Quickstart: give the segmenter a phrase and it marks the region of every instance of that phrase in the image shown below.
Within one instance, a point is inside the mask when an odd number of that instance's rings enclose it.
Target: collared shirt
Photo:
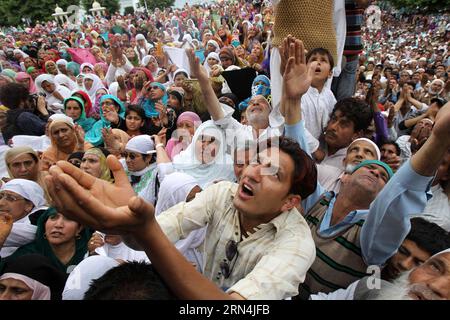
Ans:
[[[320,233],[324,236],[334,236],[345,230],[362,219],[365,220],[360,237],[362,253],[366,263],[370,265],[383,265],[397,250],[410,230],[410,216],[415,213],[422,212],[429,197],[428,190],[433,177],[421,176],[413,170],[409,159],[389,181],[371,204],[369,209],[352,211],[339,223],[333,226],[330,225],[336,196],[332,199],[320,227]],[[306,212],[317,202],[326,190],[319,183],[314,193],[301,202]],[[286,129],[286,135],[299,141],[301,148],[304,140],[304,127],[299,123]]]
[[[389,181],[371,204],[369,209],[353,211],[347,214],[343,221],[333,226],[330,225],[333,210],[336,197],[331,201],[320,227],[320,233],[324,236],[333,236],[338,234],[352,225],[363,219],[365,222],[361,231],[361,247],[363,256],[367,265],[382,265],[395,253],[408,233],[410,228],[410,217],[413,213],[422,212],[428,199],[427,190],[433,178],[434,177],[425,177],[418,174],[412,168],[410,161],[407,161],[396,173]],[[326,190],[318,184],[317,190],[302,203],[306,212],[318,201],[320,197]]]
[[[211,186],[199,194],[190,203],[181,203],[160,214],[157,218],[159,224],[166,235],[173,243],[187,236],[191,231],[207,225],[206,235],[204,245],[204,267],[203,274],[227,292],[235,292],[247,299],[285,299],[298,294],[298,285],[304,281],[306,273],[314,261],[315,255],[315,247],[309,227],[304,219],[296,209],[282,213],[268,223],[259,225],[252,234],[245,238],[241,233],[239,214],[232,202],[237,191],[238,185],[230,182],[221,182]],[[237,241],[238,255],[230,263],[231,275],[226,280],[221,272],[220,263],[226,260],[225,247],[230,240]]]
[[[347,146],[346,148],[342,148],[337,151],[332,155],[329,155],[327,150],[326,153],[325,157],[320,163],[320,164],[332,166],[342,170],[344,169],[343,161],[346,156],[347,152]]]
[[[416,215],[425,219],[429,221],[437,224],[444,229],[450,233],[450,199],[439,184],[430,188],[433,194],[433,198],[428,201],[423,211],[423,214]]]
[[[344,175],[345,171],[341,169],[336,167],[323,164],[317,164],[317,171],[318,175],[317,177],[319,184],[323,186],[325,190],[334,192],[339,193],[341,182],[341,177]]]
[[[325,86],[320,93],[316,88],[310,87],[306,93],[302,96],[301,103],[302,116],[305,121],[306,128],[312,135],[315,139],[319,139],[321,135],[326,127],[335,104],[336,104],[336,100],[332,91]]]

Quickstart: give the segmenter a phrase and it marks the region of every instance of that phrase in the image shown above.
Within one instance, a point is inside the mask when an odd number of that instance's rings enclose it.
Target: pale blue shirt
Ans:
[[[389,181],[371,204],[369,209],[352,211],[338,224],[330,226],[331,219],[336,196],[331,201],[319,229],[320,234],[324,236],[334,236],[361,220],[365,220],[360,237],[363,258],[368,265],[382,265],[396,252],[410,230],[410,216],[418,212],[422,212],[429,197],[427,193],[434,177],[424,177],[414,171],[409,160],[405,163]],[[305,145],[303,120],[295,125],[285,127],[285,135],[298,141],[302,149]],[[318,182],[315,192],[301,202],[307,213],[326,191]]]

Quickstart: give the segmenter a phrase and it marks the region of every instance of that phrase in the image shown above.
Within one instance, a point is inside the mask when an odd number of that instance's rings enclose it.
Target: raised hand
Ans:
[[[75,128],[75,133],[77,140],[77,149],[83,151],[84,151],[85,135],[85,133],[83,129],[80,125],[76,124],[74,130]]]
[[[115,156],[110,155],[107,159],[107,164],[113,174],[115,182],[111,183],[91,176],[65,161],[60,161],[50,168],[49,174],[45,179],[48,190],[58,211],[70,218],[95,229],[110,234],[123,234],[132,233],[145,227],[146,222],[154,218],[154,207],[143,200],[135,197],[135,193],[122,166]]]
[[[1,248],[8,237],[11,231],[14,222],[12,216],[9,214],[0,214],[0,248]]]
[[[436,114],[435,123],[432,132],[433,135],[439,137],[437,138],[442,139],[442,142],[445,143],[449,144],[450,138],[449,140],[450,134],[450,102],[447,102],[439,111],[437,115]]]
[[[283,40],[283,54],[288,53],[288,58],[285,69],[283,73],[283,94],[290,99],[300,99],[307,91],[311,85],[314,69],[317,63],[313,62],[309,68],[307,68],[303,42],[292,37],[289,36]]]
[[[209,77],[207,72],[205,68],[200,64],[200,60],[199,59],[195,54],[194,50],[192,49],[186,49],[186,53],[188,57],[188,58],[190,66],[191,77],[196,78],[200,81],[207,81]]]

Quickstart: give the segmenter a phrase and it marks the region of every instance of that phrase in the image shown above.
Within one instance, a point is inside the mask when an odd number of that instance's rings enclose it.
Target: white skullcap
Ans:
[[[359,138],[352,141],[353,142],[349,145],[348,149],[350,149],[350,146],[354,143],[359,141],[363,141],[367,142],[373,146],[376,151],[377,155],[377,160],[380,160],[381,158],[381,153],[378,146],[372,140],[365,138]]]
[[[428,60],[424,57],[422,57],[418,60],[421,61],[425,62]]]
[[[140,34],[139,33],[136,37],[136,41],[141,40],[146,40],[144,35]]]
[[[125,149],[128,151],[134,152],[142,154],[151,154],[156,153],[155,147],[152,138],[148,135],[140,135],[135,137],[134,137],[128,141],[128,142]]]
[[[0,190],[3,191],[9,191],[14,192],[33,203],[34,207],[31,213],[46,208],[46,201],[44,197],[44,192],[41,186],[35,182],[30,180],[22,179],[16,178],[18,179],[13,179],[3,185]]]
[[[56,65],[63,65],[67,66],[68,63],[67,60],[63,59],[59,59],[56,63]]]
[[[435,254],[428,259],[429,260],[437,256],[438,255],[445,253],[450,253],[450,248],[448,248],[440,252]]]

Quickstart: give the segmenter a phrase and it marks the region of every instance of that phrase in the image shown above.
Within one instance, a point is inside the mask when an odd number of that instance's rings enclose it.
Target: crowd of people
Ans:
[[[214,299],[393,300],[450,300],[450,14],[401,14],[391,8],[383,8],[379,28],[365,22],[372,17],[374,0],[330,0],[317,3],[291,0],[257,1],[238,1],[164,9],[130,15],[88,16],[79,24],[48,22],[22,28],[2,28],[0,35],[0,177],[0,300]]]

